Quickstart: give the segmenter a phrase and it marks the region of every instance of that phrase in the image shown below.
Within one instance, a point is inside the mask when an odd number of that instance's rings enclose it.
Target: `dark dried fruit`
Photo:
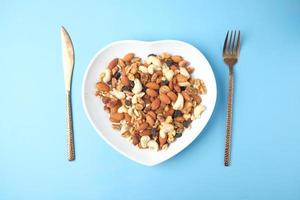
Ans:
[[[166,63],[168,67],[172,66],[174,62],[170,59],[169,59],[165,61],[167,62]]]
[[[173,113],[173,118],[179,117],[183,115],[183,113],[179,110],[175,110],[174,115]]]
[[[130,81],[130,85],[133,89],[134,85],[134,81]]]
[[[193,120],[189,119],[183,122],[183,126],[186,128],[188,128],[192,121]]]
[[[148,57],[153,56],[157,57],[156,56],[158,55],[154,54],[149,54]]]
[[[128,85],[129,86],[123,86],[121,90],[124,91],[131,91],[132,87]]]
[[[175,137],[178,138],[180,138],[182,135],[182,133],[176,133]]]
[[[161,85],[168,85],[169,83],[169,81],[167,80],[163,80],[165,81],[161,81]]]
[[[120,78],[121,74],[122,73],[118,72],[112,76],[118,80]]]
[[[125,103],[127,106],[131,106],[132,104],[131,100],[127,99],[126,98]]]
[[[187,88],[184,86],[179,87],[181,88],[181,91],[183,91]]]
[[[143,87],[142,92],[146,92],[147,88],[145,85],[142,85],[142,89]]]
[[[151,131],[151,133],[152,137],[156,137],[158,134],[157,129],[156,128],[152,128]]]

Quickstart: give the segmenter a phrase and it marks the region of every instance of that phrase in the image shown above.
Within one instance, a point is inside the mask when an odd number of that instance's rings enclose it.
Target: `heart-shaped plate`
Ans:
[[[164,40],[151,42],[131,40],[125,40],[112,43],[100,50],[91,61],[87,69],[83,80],[82,95],[84,109],[89,120],[100,136],[115,149],[125,156],[141,164],[148,166],[152,166],[162,162],[174,156],[188,146],[201,132],[212,115],[214,108],[217,94],[215,78],[211,67],[207,60],[201,52],[193,46],[185,42],[174,40]],[[122,57],[129,52],[133,52],[144,60],[150,53],[159,54],[163,52],[167,52],[173,55],[179,55],[183,56],[185,60],[189,61],[195,69],[193,76],[201,79],[205,82],[207,89],[207,94],[202,97],[202,102],[207,108],[200,118],[193,121],[190,129],[185,129],[182,136],[170,145],[168,149],[155,152],[148,149],[139,149],[135,147],[126,139],[122,137],[118,131],[112,129],[108,114],[103,110],[103,104],[99,98],[95,96],[95,87],[99,78],[99,74],[104,71],[110,61],[116,57]]]

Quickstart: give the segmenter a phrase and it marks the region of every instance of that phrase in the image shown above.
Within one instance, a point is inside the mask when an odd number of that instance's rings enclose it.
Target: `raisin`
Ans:
[[[142,85],[142,89],[143,87],[142,92],[145,92],[147,89],[148,88],[144,85]]]
[[[158,133],[156,129],[157,128],[153,128],[152,127],[151,132],[152,137],[156,137],[158,134]]]
[[[129,84],[128,86],[124,86],[122,87],[122,91],[131,91],[132,88]]]
[[[188,128],[192,121],[193,120],[189,119],[183,122],[183,126],[186,128]]]
[[[126,98],[125,103],[127,106],[131,106],[132,104],[131,100],[127,99]]]
[[[182,133],[176,133],[175,137],[178,138],[180,138],[182,135]]]
[[[186,86],[182,86],[180,87],[182,92],[183,91],[186,89]]]
[[[130,81],[129,83],[131,84],[129,84],[133,89],[134,85],[134,81]]]
[[[157,57],[156,56],[158,55],[154,54],[149,54],[148,57],[153,56]]]
[[[121,74],[122,73],[119,72],[115,73],[113,77],[117,79],[118,80],[120,78]]]
[[[167,59],[169,60],[166,60],[166,63],[168,67],[172,66],[173,65],[173,61],[171,59]]]
[[[182,116],[182,112],[179,110],[175,110],[174,115],[173,113],[173,118],[179,117]]]
[[[167,80],[163,80],[162,82],[161,80],[161,85],[168,85],[169,83],[169,81]]]

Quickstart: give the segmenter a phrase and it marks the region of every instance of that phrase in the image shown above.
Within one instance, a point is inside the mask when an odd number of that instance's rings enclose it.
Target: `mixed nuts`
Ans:
[[[104,72],[100,74],[99,81],[96,85],[96,96],[101,97],[105,109],[109,114],[109,118],[114,129],[118,129],[123,137],[128,138],[132,144],[140,148],[148,148],[155,151],[168,148],[168,145],[173,142],[178,138],[182,136],[183,131],[191,125],[192,121],[199,117],[205,111],[206,107],[202,103],[201,95],[205,95],[207,91],[205,84],[201,79],[193,78],[192,74],[194,70],[182,56],[178,55],[171,55],[167,53],[163,53],[159,55],[151,54],[144,60],[138,57],[133,53],[128,53],[122,58],[114,58],[108,65]]]

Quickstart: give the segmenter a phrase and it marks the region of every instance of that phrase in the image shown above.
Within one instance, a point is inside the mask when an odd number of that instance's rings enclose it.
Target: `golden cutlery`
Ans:
[[[71,161],[75,160],[74,138],[73,127],[72,114],[71,93],[71,89],[72,77],[74,65],[74,50],[72,42],[70,37],[68,33],[64,27],[62,25],[61,30],[62,54],[63,61],[64,75],[65,83],[66,95],[66,99],[67,125],[67,136],[68,156],[68,160]]]
[[[231,147],[232,129],[232,118],[233,96],[233,67],[236,63],[238,59],[239,55],[240,47],[240,31],[234,31],[234,35],[232,31],[228,31],[225,40],[223,48],[223,56],[224,62],[228,65],[229,69],[229,82],[228,101],[227,114],[226,121],[227,119],[226,126],[226,137],[225,148],[224,163],[225,166],[229,166],[230,162]],[[229,40],[228,38],[229,35]]]

